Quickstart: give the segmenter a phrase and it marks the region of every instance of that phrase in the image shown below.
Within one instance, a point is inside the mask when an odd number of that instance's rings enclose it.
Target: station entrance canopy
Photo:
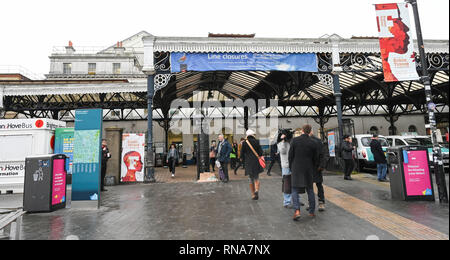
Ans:
[[[426,114],[424,89],[420,82],[413,81],[389,83],[384,82],[378,39],[356,38],[344,39],[336,35],[314,39],[234,38],[162,37],[149,36],[143,38],[143,47],[135,49],[137,55],[144,56],[143,72],[152,76],[155,92],[152,100],[153,119],[157,121],[170,120],[169,108],[172,101],[176,99],[185,99],[190,102],[211,99],[222,102],[235,99],[277,99],[279,107],[275,111],[279,117],[326,117],[336,116],[336,103],[333,87],[333,69],[337,63],[343,71],[338,74],[340,85],[343,115],[354,116],[371,116],[378,115],[394,118],[400,115],[414,113]],[[146,75],[142,74],[140,78],[129,79],[128,77],[98,80],[98,74],[93,79],[88,75],[82,79],[33,81],[29,82],[0,82],[0,105],[3,111],[22,114],[28,117],[50,117],[61,120],[77,108],[102,108],[108,111],[121,110],[120,116],[109,120],[147,120],[148,101]],[[314,55],[317,63],[316,71],[295,69],[291,70],[285,65],[281,70],[230,70],[192,71],[172,62],[179,52],[188,55],[235,54],[280,55]],[[437,113],[448,114],[449,50],[449,41],[425,40],[425,49],[427,53],[428,67],[432,80],[433,99],[437,106]],[[420,62],[416,64],[420,75]],[[184,114],[187,118],[193,114]]]

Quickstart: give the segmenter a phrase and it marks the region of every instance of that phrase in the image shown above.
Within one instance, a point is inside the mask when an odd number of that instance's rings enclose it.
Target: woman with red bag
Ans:
[[[252,130],[247,130],[246,134],[247,138],[242,145],[241,158],[245,163],[245,175],[249,176],[250,182],[250,188],[252,195],[252,200],[258,200],[259,198],[260,183],[259,178],[259,174],[264,171],[265,165],[264,157],[262,156],[263,152],[258,140],[255,137],[255,132]]]

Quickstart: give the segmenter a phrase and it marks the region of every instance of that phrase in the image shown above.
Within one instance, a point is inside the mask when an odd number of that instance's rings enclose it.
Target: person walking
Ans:
[[[172,174],[171,177],[174,178],[175,176],[176,163],[178,162],[179,158],[179,154],[176,148],[175,144],[172,144],[170,148],[168,153],[167,162],[169,166],[169,170]]]
[[[291,187],[291,172],[289,166],[289,154],[290,142],[292,138],[292,134],[288,133],[287,131],[283,131],[278,141],[277,147],[279,152],[281,165],[282,169],[282,185],[283,199],[283,205],[286,209],[292,206]]]
[[[298,137],[294,138],[290,146],[289,155],[289,165],[291,170],[292,182],[292,201],[295,212],[293,218],[296,222],[300,217],[300,194],[306,193],[308,194],[309,210],[309,216],[314,217],[315,215],[315,197],[313,187],[313,176],[318,163],[318,148],[315,142],[309,136],[312,130],[311,126],[307,124],[302,127],[302,134]]]
[[[342,144],[342,157],[344,161],[345,166],[344,171],[344,179],[347,180],[352,180],[351,175],[353,171],[354,167],[354,162],[353,153],[355,149],[352,143],[352,139],[349,135],[345,135],[344,137],[344,141]]]
[[[271,170],[273,166],[276,162],[280,165],[280,170],[282,169],[281,162],[280,163],[280,158],[278,150],[278,145],[279,144],[275,143],[271,146],[270,152],[271,156],[271,161],[268,167],[267,171],[267,175],[270,176],[271,176]]]
[[[249,177],[250,183],[249,185],[253,201],[254,200],[259,200],[259,195],[260,187],[259,174],[264,171],[264,170],[259,161],[263,155],[263,151],[258,141],[255,137],[255,132],[249,128],[246,133],[247,138],[243,144],[241,154],[241,158],[245,163],[245,175]]]
[[[314,135],[312,130],[310,136],[310,137],[316,144],[318,148],[318,164],[314,175],[313,180],[316,185],[318,192],[318,199],[319,203],[318,210],[320,211],[324,211],[325,209],[325,197],[323,185],[323,171],[326,169],[327,163],[329,159],[329,152],[328,148],[327,143],[323,143],[320,139],[315,136]]]
[[[238,161],[236,166],[234,170],[234,174],[237,175],[237,171],[241,165],[244,169],[245,163],[244,159],[240,159],[242,158],[242,147],[245,140],[244,138],[241,138],[240,143],[238,145],[238,158],[237,156]]]
[[[228,169],[228,165],[230,161],[230,155],[232,148],[229,142],[225,139],[223,134],[219,134],[219,142],[218,147],[216,153],[216,160],[219,161],[221,169],[223,170],[225,178],[223,180],[226,184],[229,180]]]
[[[217,146],[216,148],[216,143],[217,142],[213,141],[211,146],[210,148],[210,152],[209,156],[210,160],[210,165],[213,172],[215,172],[216,152]]]
[[[107,146],[107,141],[106,139],[102,139],[102,152],[101,171],[101,191],[108,191],[104,188],[105,184],[105,180],[107,167],[107,163],[108,161],[111,157],[111,155]]]
[[[377,173],[378,181],[383,182],[387,182],[386,176],[387,172],[387,162],[385,154],[383,150],[382,151],[382,146],[379,140],[378,134],[374,134],[372,140],[370,144],[371,151],[374,156],[374,159],[377,165]]]
[[[231,169],[233,169],[234,170],[236,166],[237,154],[237,148],[238,148],[236,143],[234,142],[232,145],[232,149],[230,155],[230,165]]]

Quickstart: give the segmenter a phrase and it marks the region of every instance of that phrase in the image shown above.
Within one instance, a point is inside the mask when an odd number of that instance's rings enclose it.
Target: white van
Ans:
[[[360,135],[355,135],[353,138],[353,143],[357,148],[357,152],[356,150],[358,161],[359,171],[360,171],[364,168],[376,168],[376,164],[374,160],[374,157],[371,151],[370,144],[372,140],[373,135],[371,134],[364,134]],[[379,136],[379,140],[381,144],[383,151],[385,151],[386,152],[389,145],[386,138],[383,136]]]
[[[54,146],[54,129],[67,126],[65,122],[44,118],[37,118],[35,119],[5,119],[0,120],[0,193],[6,193],[10,192],[17,193],[22,193],[25,173],[25,158],[34,155],[53,154]]]
[[[405,135],[403,136],[387,136],[386,138],[390,146],[390,147],[407,146],[415,145],[424,146],[428,148],[429,160],[431,163],[433,160],[433,146],[432,142],[431,137],[427,136],[409,135]],[[449,166],[449,149],[441,146],[441,151],[443,156],[444,170],[448,172]],[[429,166],[433,167],[433,165]]]

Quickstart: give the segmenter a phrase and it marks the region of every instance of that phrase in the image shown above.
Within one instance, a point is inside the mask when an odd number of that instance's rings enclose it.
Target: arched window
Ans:
[[[414,125],[410,125],[408,129],[408,132],[412,133],[416,133],[417,131],[417,127]]]
[[[379,131],[377,127],[376,126],[372,126],[369,131],[371,135],[372,134],[379,134]]]
[[[389,135],[396,135],[397,133],[397,128],[394,126],[390,126],[389,129]]]

